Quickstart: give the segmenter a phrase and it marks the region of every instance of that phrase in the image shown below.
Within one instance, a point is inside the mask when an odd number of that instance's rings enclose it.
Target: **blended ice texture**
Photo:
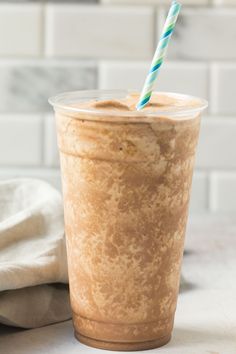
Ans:
[[[200,124],[200,115],[196,113],[182,119],[165,116],[163,111],[174,111],[180,107],[197,107],[198,102],[182,100],[163,94],[153,96],[151,101],[143,111],[135,113],[138,94],[132,94],[125,98],[97,100],[76,103],[76,107],[80,107],[81,111],[57,110],[56,116],[62,175],[69,272],[71,302],[76,336],[84,343],[108,349],[138,350],[156,347],[169,341],[172,330],[179,286],[180,271],[194,162]],[[145,112],[154,111],[153,121],[146,120]],[[132,112],[132,117],[124,119],[123,112]]]

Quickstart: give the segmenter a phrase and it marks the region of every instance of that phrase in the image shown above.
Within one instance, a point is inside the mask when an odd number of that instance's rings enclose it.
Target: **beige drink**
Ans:
[[[200,111],[205,108],[207,102],[187,96],[168,94],[154,94],[150,103],[144,110],[138,112],[134,109],[139,96],[121,92],[97,92],[68,93],[51,99],[51,103],[55,106],[62,175],[71,303],[76,337],[82,342],[91,346],[113,350],[139,350],[158,347],[170,341],[176,307],[183,247],[194,161],[200,123]]]

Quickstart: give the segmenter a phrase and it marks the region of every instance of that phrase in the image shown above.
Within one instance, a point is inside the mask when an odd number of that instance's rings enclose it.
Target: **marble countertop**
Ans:
[[[223,217],[217,216],[198,216],[190,220],[188,225],[184,260],[182,273],[184,278],[179,297],[172,340],[162,348],[150,350],[147,353],[176,354],[236,354],[236,218],[228,216]],[[74,339],[71,320],[57,324],[32,330],[19,330],[0,326],[0,354],[6,354],[78,354],[99,354],[108,352],[84,346]]]

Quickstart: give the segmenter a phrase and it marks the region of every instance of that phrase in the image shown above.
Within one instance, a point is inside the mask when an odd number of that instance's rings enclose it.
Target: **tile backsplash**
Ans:
[[[141,89],[171,0],[141,0],[33,1],[0,1],[0,178],[25,177],[42,178],[60,188],[59,162],[56,141],[55,127],[52,110],[47,101],[48,97],[60,92],[70,90],[101,88],[120,88]],[[236,101],[235,97],[236,77],[236,0],[182,0],[183,8],[164,64],[156,84],[156,90],[181,92],[203,97],[209,100],[209,108],[203,119],[194,177],[191,207],[191,213],[212,211],[229,212],[236,211]]]
[[[46,56],[51,57],[67,58],[75,57],[79,58],[112,59],[125,59],[129,60],[144,59],[148,59],[153,55],[154,44],[153,40],[154,32],[155,11],[150,7],[114,6],[92,6],[73,4],[50,4],[46,6]]]
[[[38,59],[39,60],[6,60],[2,61],[0,60],[0,113],[5,112],[17,113],[26,112],[39,112],[52,111],[48,103],[48,98],[56,93],[70,90],[89,89],[96,87],[97,83],[97,64],[93,62],[76,60],[59,61]]]

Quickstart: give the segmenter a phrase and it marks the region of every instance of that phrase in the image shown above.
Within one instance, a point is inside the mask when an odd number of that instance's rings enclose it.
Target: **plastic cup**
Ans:
[[[186,101],[186,105],[152,113],[145,111],[133,112],[84,108],[79,108],[74,105],[91,100],[97,101],[125,97],[128,91],[81,91],[62,94],[48,100],[55,108],[63,191],[71,305],[73,313],[73,321],[76,338],[83,343],[94,347],[115,350],[143,350],[161,346],[170,341],[176,307],[187,217],[195,154],[198,139],[201,113],[207,105],[206,101],[189,96],[167,93],[172,97]],[[193,101],[197,102],[197,106],[190,106]]]

